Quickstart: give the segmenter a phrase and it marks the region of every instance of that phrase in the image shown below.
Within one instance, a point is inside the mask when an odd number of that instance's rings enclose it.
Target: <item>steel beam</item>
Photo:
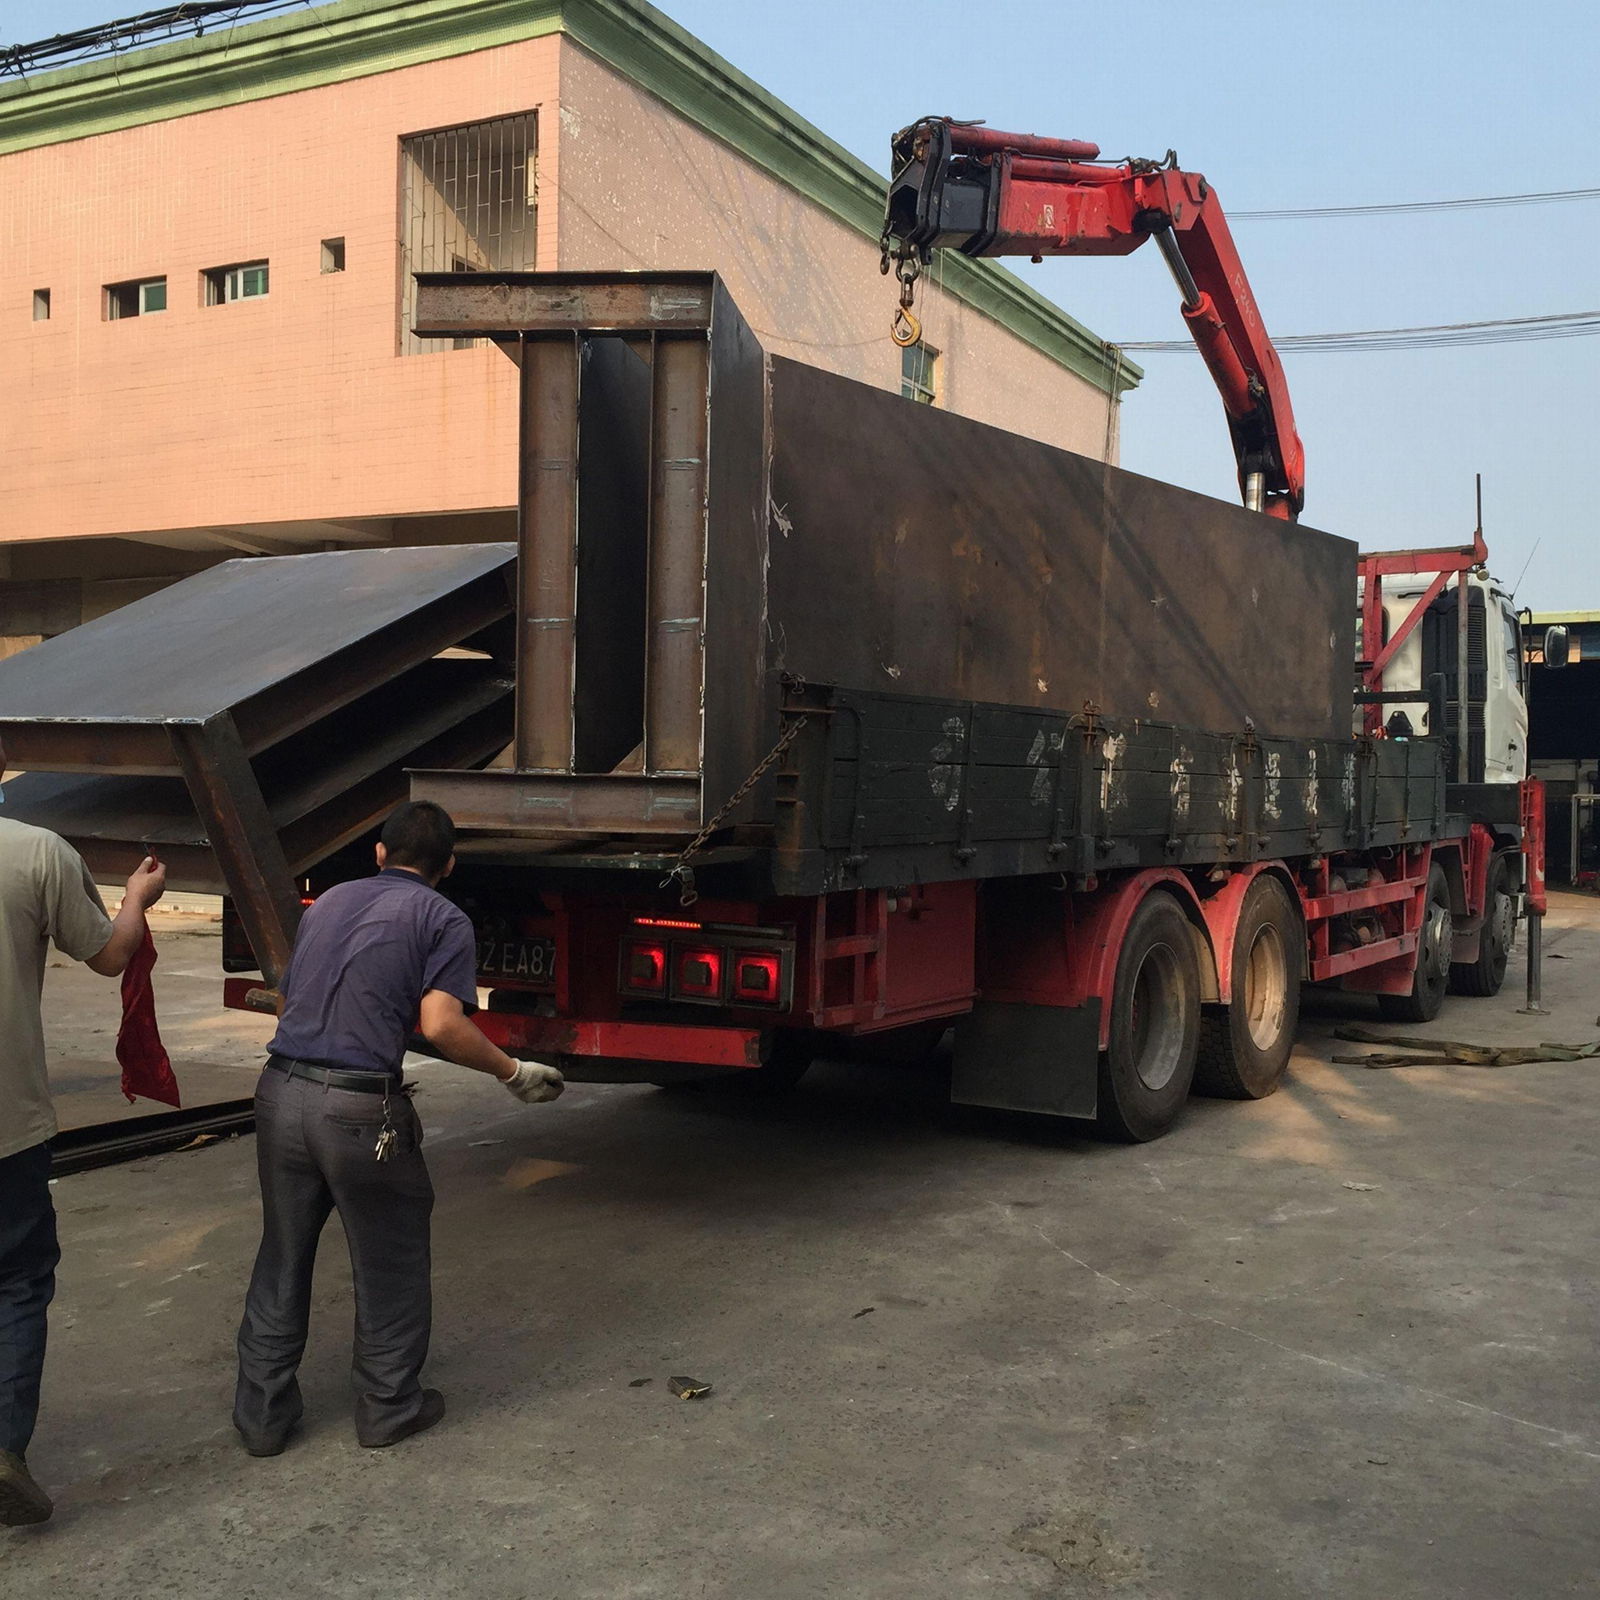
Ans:
[[[454,646],[509,614],[512,605],[500,573],[489,573],[359,642],[332,654],[313,668],[279,683],[231,709],[246,750],[254,754],[314,724],[405,671]]]
[[[136,722],[102,722],[32,719],[6,720],[0,716],[0,732],[12,770],[72,773],[114,773],[121,776],[178,776],[170,743],[162,726]]]
[[[577,575],[580,342],[576,336],[556,335],[525,341],[520,375],[521,415],[518,520],[520,554],[517,659],[516,766],[524,770],[565,770],[572,764]]]
[[[700,771],[704,645],[708,384],[708,344],[703,338],[665,338],[658,340],[653,367],[646,656],[645,770],[657,774],[694,774]]]
[[[633,332],[705,330],[710,326],[715,279],[711,273],[563,274],[499,273],[418,273],[414,331],[419,338],[515,336],[535,332]]]
[[[699,826],[701,786],[698,777],[618,775],[548,775],[500,771],[413,771],[411,798],[442,804],[461,829],[552,836],[575,832],[683,835]]]
[[[301,910],[300,899],[259,785],[231,716],[224,712],[202,724],[174,723],[167,731],[194,804],[269,987],[277,988],[287,967]]]

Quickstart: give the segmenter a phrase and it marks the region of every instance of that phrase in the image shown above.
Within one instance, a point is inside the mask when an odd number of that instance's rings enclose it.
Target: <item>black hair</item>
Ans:
[[[407,801],[397,806],[384,823],[380,837],[386,852],[386,865],[413,868],[431,879],[437,879],[444,871],[454,851],[455,831],[452,819],[442,807],[430,801]]]

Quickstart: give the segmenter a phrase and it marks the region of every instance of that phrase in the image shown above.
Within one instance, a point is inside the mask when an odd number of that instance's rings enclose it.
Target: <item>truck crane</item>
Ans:
[[[946,117],[925,117],[894,134],[882,245],[882,271],[895,273],[901,292],[891,336],[904,347],[921,338],[914,307],[917,280],[937,249],[955,249],[971,257],[1128,255],[1153,236],[1182,295],[1182,314],[1222,398],[1235,453],[1244,505],[1285,520],[1296,521],[1304,504],[1305,464],[1285,378],[1215,192],[1202,175],[1181,170],[1171,149],[1163,161],[1134,158],[1104,163],[1094,142],[1010,133]],[[1372,739],[1430,734],[1442,740],[1461,806],[1497,823],[1500,853],[1478,853],[1485,959],[1458,968],[1454,981],[1468,993],[1497,990],[1517,922],[1514,886],[1520,880],[1530,924],[1529,1006],[1537,1008],[1539,929],[1544,907],[1543,787],[1528,778],[1526,672],[1516,602],[1487,573],[1480,488],[1478,524],[1463,546],[1362,554],[1359,566],[1358,733]]]
[[[921,333],[912,308],[917,278],[937,248],[954,248],[972,257],[1126,256],[1153,237],[1182,294],[1182,314],[1224,402],[1245,506],[1288,521],[1298,518],[1304,499],[1304,457],[1281,364],[1269,338],[1215,192],[1203,176],[1179,169],[1173,151],[1161,162],[1137,159],[1102,164],[1098,145],[1086,141],[1013,134],[944,117],[927,117],[898,132],[892,142],[893,165],[883,235],[883,271],[894,269],[902,291],[894,332],[897,344],[913,344]]]

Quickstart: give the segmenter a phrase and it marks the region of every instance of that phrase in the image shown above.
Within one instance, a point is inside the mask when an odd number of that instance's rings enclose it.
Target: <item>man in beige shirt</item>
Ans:
[[[53,1503],[29,1472],[24,1460],[36,1421],[46,1341],[46,1310],[54,1292],[59,1250],[49,1184],[49,1142],[57,1130],[46,1073],[41,1000],[48,943],[107,977],[118,976],[144,941],[147,909],[165,890],[165,868],[147,857],[130,879],[116,919],[109,918],[82,858],[55,833],[7,820],[0,809],[0,1526],[40,1522],[50,1517]],[[4,769],[4,748],[0,745],[0,777]]]

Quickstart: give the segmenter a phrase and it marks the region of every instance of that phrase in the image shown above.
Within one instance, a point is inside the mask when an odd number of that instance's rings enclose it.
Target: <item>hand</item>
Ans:
[[[166,885],[166,866],[152,856],[146,856],[127,882],[126,891],[127,897],[142,910],[147,910],[163,896]]]
[[[554,1067],[534,1062],[520,1062],[510,1077],[502,1081],[509,1092],[526,1105],[554,1100],[563,1092],[565,1084],[563,1075]]]

